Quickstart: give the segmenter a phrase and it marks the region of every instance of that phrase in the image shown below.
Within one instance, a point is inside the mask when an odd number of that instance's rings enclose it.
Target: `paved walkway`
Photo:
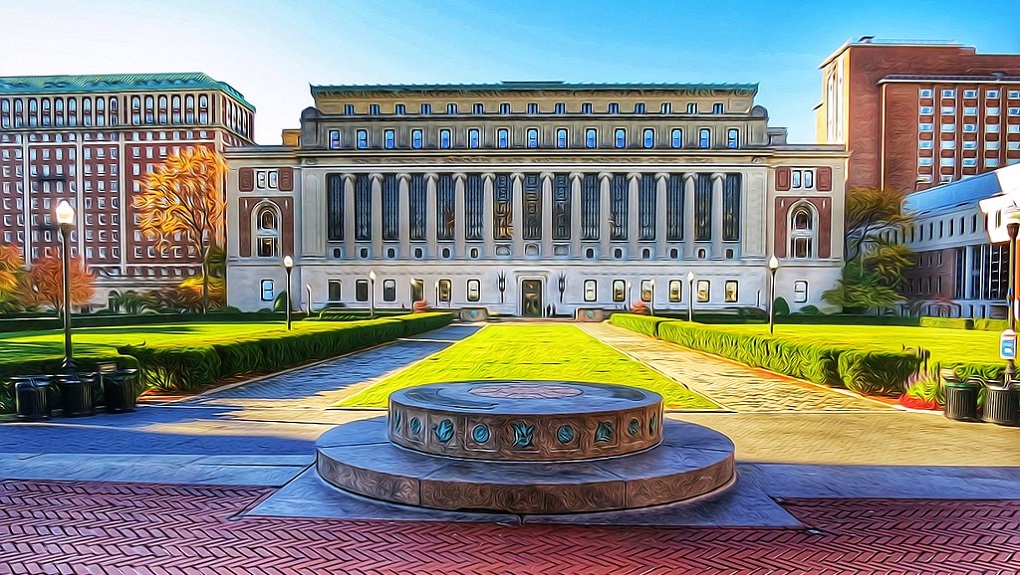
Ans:
[[[702,393],[726,408],[739,413],[782,412],[834,412],[888,411],[893,408],[881,402],[850,395],[762,370],[751,368],[649,337],[606,323],[577,324],[586,332],[607,344]]]
[[[809,528],[785,529],[614,528],[529,525],[506,527],[489,524],[360,522],[240,516],[272,490],[264,488],[8,481],[0,483],[0,575],[19,573],[184,574],[407,574],[603,573],[658,575],[693,572],[705,574],[783,573],[1016,573],[1020,541],[1020,501],[816,500],[786,500],[783,506]]]

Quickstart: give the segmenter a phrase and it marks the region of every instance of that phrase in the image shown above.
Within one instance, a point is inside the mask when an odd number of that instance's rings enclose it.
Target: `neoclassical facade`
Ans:
[[[658,310],[715,309],[767,306],[769,257],[780,259],[776,290],[795,309],[809,304],[825,308],[820,295],[838,280],[842,261],[842,216],[846,155],[840,146],[786,144],[784,128],[769,128],[766,110],[754,104],[757,85],[645,84],[596,85],[545,82],[478,85],[312,86],[315,105],[302,113],[300,130],[284,132],[284,145],[228,149],[228,303],[247,311],[269,307],[287,285],[282,259],[290,254],[295,262],[291,289],[295,307],[410,308],[420,298],[439,308],[484,310],[490,314],[523,316],[572,315],[579,310],[622,309],[642,299]]]

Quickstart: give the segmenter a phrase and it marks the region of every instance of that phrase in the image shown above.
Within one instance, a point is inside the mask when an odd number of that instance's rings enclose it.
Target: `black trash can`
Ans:
[[[989,384],[986,388],[985,402],[982,417],[983,421],[1001,425],[1012,426],[1020,425],[1020,390],[1015,389],[1008,384],[1004,384],[996,381],[994,385]]]
[[[94,389],[98,378],[97,374],[73,374],[57,374],[55,378],[62,397],[63,416],[70,417],[88,416],[95,414]]]
[[[51,408],[48,398],[49,376],[15,376],[10,379],[14,388],[16,411],[16,415],[19,420],[30,421],[49,419],[51,415]]]
[[[965,382],[961,381],[946,380],[944,385],[945,389],[945,408],[944,413],[945,417],[955,421],[976,422],[981,421],[978,412],[978,398],[982,384],[981,380],[972,379]]]
[[[103,392],[107,413],[118,413],[134,411],[135,407],[137,383],[137,369],[124,369],[111,372],[101,373]]]

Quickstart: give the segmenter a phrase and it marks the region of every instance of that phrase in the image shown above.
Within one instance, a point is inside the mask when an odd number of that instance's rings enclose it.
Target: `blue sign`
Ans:
[[[1017,335],[1014,331],[1007,329],[1000,335],[1000,358],[1006,360],[1012,360],[1016,358],[1017,348]]]

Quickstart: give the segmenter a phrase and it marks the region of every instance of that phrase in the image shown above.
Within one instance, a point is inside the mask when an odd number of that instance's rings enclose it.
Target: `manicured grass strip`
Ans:
[[[571,325],[522,325],[492,325],[432,356],[340,402],[340,407],[385,407],[390,393],[403,388],[430,383],[481,380],[516,379],[581,381],[620,384],[643,388],[660,393],[664,398],[666,407],[671,409],[702,410],[720,408],[716,404],[679,383],[626,356]]]

